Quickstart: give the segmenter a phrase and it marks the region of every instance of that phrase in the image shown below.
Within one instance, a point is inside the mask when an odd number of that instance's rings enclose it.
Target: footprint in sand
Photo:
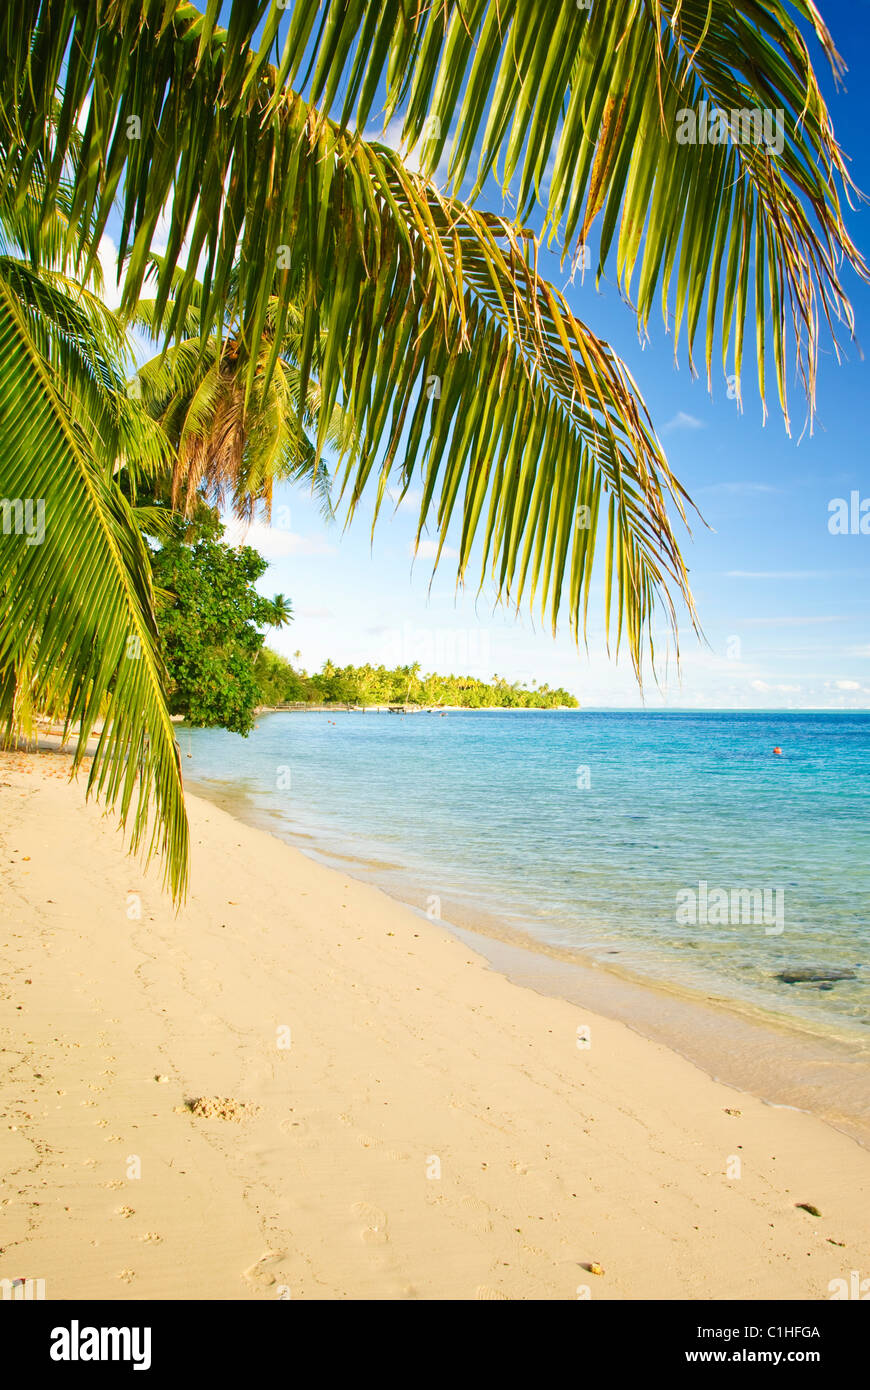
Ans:
[[[267,1251],[253,1264],[243,1272],[243,1278],[255,1287],[264,1290],[272,1287],[280,1280],[285,1283],[289,1283],[288,1276],[279,1268],[286,1257],[286,1251]]]
[[[364,1133],[359,1133],[356,1137],[360,1146],[367,1149],[382,1149],[382,1141],[374,1137]],[[383,1149],[384,1156],[393,1161],[404,1161],[409,1159],[410,1155],[407,1151],[403,1151],[394,1149]]]
[[[387,1216],[382,1210],[367,1202],[362,1201],[353,1204],[351,1209],[354,1215],[365,1223],[360,1235],[362,1242],[366,1244],[385,1244],[389,1239],[387,1231]]]
[[[115,1209],[115,1214],[127,1219],[136,1213],[131,1207],[125,1205]]]
[[[158,1244],[162,1243],[162,1236],[158,1233],[152,1232],[148,1232],[139,1236],[138,1238],[140,1242],[152,1244]]]
[[[279,1130],[283,1133],[291,1136],[294,1141],[308,1149],[314,1150],[321,1147],[321,1139],[313,1134],[309,1123],[305,1120],[296,1119],[292,1114],[279,1122]]]
[[[489,1286],[482,1285],[477,1287],[475,1295],[476,1300],[510,1301],[507,1295],[496,1289]]]
[[[486,1203],[471,1195],[466,1195],[460,1198],[460,1205],[463,1210],[471,1219],[472,1229],[476,1232],[482,1234],[493,1229],[490,1217],[490,1209]]]

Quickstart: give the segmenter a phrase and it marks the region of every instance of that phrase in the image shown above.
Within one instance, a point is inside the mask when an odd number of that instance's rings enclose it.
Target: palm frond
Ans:
[[[129,305],[139,293],[159,220],[172,193],[171,231],[155,300],[158,320],[173,295],[173,330],[184,323],[194,287],[192,270],[172,284],[183,240],[189,238],[188,267],[205,257],[206,318],[219,321],[241,236],[249,266],[262,242],[259,219],[272,220],[283,177],[297,181],[297,146],[279,137],[288,85],[307,89],[317,130],[342,90],[341,119],[363,129],[385,84],[387,114],[401,114],[406,138],[431,172],[450,143],[450,175],[455,189],[473,164],[479,188],[502,160],[501,183],[516,188],[521,221],[539,201],[546,223],[568,251],[600,220],[600,268],[614,245],[620,281],[645,326],[657,297],[675,336],[685,322],[690,353],[701,322],[708,373],[718,334],[739,378],[747,323],[754,318],[761,390],[771,354],[784,410],[790,350],[812,403],[822,318],[832,327],[854,322],[839,270],[844,259],[866,278],[867,269],[844,224],[840,196],[851,184],[800,26],[811,30],[838,74],[843,66],[812,0],[636,0],[555,7],[552,22],[542,23],[540,0],[443,0],[424,6],[401,0],[323,0],[323,4],[239,3],[232,6],[229,33],[217,27],[214,3],[203,17],[191,5],[154,0],[95,0],[88,5],[39,0],[25,21],[0,24],[0,55],[14,100],[0,100],[0,144],[16,141],[25,154],[2,172],[0,195],[12,185],[22,199],[35,166],[46,171],[43,210],[49,216],[85,101],[93,95],[76,157],[71,210],[73,224],[102,231],[115,193],[122,188],[121,258],[130,252]],[[785,148],[775,160],[759,146],[679,144],[677,113],[704,100],[722,110],[783,110]],[[268,310],[269,286],[254,294],[249,277],[244,286],[245,327],[255,343]],[[65,72],[62,104],[49,140],[55,87],[67,51],[78,56]],[[286,22],[277,71],[268,62],[283,18]],[[310,252],[322,250],[324,229],[315,227]],[[246,47],[262,22],[259,49]],[[138,122],[139,140],[128,137],[129,121]]]
[[[430,175],[449,157],[449,185],[456,191],[473,168],[472,201],[492,175],[514,195],[521,221],[539,204],[551,236],[560,235],[565,253],[587,241],[598,222],[598,273],[614,248],[619,282],[644,328],[658,298],[676,348],[685,323],[690,361],[701,316],[708,379],[717,334],[740,382],[746,323],[755,322],[760,395],[765,400],[765,360],[772,355],[780,400],[788,423],[786,380],[790,328],[795,362],[812,406],[822,318],[835,336],[840,321],[852,332],[855,320],[839,273],[843,260],[868,279],[868,269],[846,228],[840,198],[854,190],[800,25],[812,32],[838,80],[845,67],[813,0],[609,0],[584,7],[566,2],[544,12],[538,0],[447,0],[408,7],[391,0],[326,0],[317,8],[297,6],[285,36],[275,89],[299,83],[311,103],[326,110],[343,88],[341,123],[366,127],[385,83],[384,122],[401,116],[403,140]],[[741,121],[769,114],[782,148],[773,152],[759,139],[679,143],[680,114],[739,113]]]
[[[298,343],[300,402],[315,378],[320,390],[315,462],[320,459],[338,405],[347,410],[356,432],[343,482],[353,511],[374,471],[378,506],[396,472],[402,486],[416,469],[424,480],[419,534],[434,514],[442,552],[452,518],[462,517],[461,578],[477,536],[501,596],[517,601],[528,592],[555,624],[564,599],[576,634],[587,612],[601,497],[606,500],[605,578],[617,645],[624,634],[638,675],[657,600],[663,600],[672,622],[678,598],[693,612],[685,569],[667,511],[670,503],[680,512],[683,503],[630,375],[606,345],[572,315],[563,297],[536,274],[536,241],[505,220],[477,212],[407,171],[396,152],[339,129],[296,95],[274,93],[274,74],[259,77],[248,110],[235,119],[231,144],[247,154],[231,163],[224,201],[223,234],[201,285],[177,275],[170,249],[158,273],[151,326],[173,338],[198,300],[202,334],[225,324],[229,308],[246,366],[245,403],[226,398],[218,432],[185,462],[194,490],[211,465],[218,483],[240,459],[241,416],[270,385],[290,321]],[[144,273],[156,270],[147,250],[154,171],[151,164],[137,204],[139,229],[127,263],[125,292],[131,305]],[[189,264],[215,231],[198,165],[197,194],[184,214],[186,177],[177,180],[173,216],[193,224]],[[195,66],[190,34],[178,17],[175,43]],[[221,163],[230,150],[212,129],[208,157]],[[126,165],[126,199],[138,182],[138,153]],[[425,385],[433,375],[443,384],[434,410]],[[272,340],[268,358],[258,351],[268,324]],[[239,243],[228,229],[243,222],[245,227]],[[222,71],[217,49],[210,74]]]
[[[318,453],[323,446],[335,404],[341,400],[356,431],[342,482],[353,513],[370,481],[376,481],[376,514],[392,478],[406,489],[415,471],[424,483],[418,535],[434,516],[442,555],[452,520],[461,520],[460,578],[477,537],[500,594],[514,601],[533,593],[554,625],[564,599],[576,634],[587,613],[599,510],[607,532],[603,556],[608,600],[613,599],[616,643],[624,633],[638,675],[657,597],[673,621],[677,598],[694,614],[685,570],[667,508],[682,514],[684,494],[671,474],[634,383],[617,356],[571,313],[563,296],[536,273],[536,240],[507,221],[440,195],[424,178],[409,173],[394,150],[368,143],[317,118],[301,99],[286,95],[273,111],[276,151],[266,167],[286,168],[280,150],[293,151],[294,179],[276,178],[271,213],[257,219],[258,246],[243,249],[238,268],[239,299],[254,314],[264,265],[276,265],[275,294],[301,308],[300,354],[301,394],[309,373],[320,383]]]
[[[16,690],[26,677],[28,697],[36,707],[62,712],[68,728],[76,726],[75,766],[86,757],[88,740],[99,720],[103,720],[88,776],[88,790],[119,810],[122,824],[129,828],[132,849],[163,850],[166,879],[176,897],[184,892],[187,876],[188,838],[177,749],[164,698],[164,677],[157,651],[147,552],[126,500],[55,384],[55,377],[16,293],[0,274],[0,478],[5,499],[23,508],[24,528],[15,525],[0,543],[0,592],[4,611],[0,623],[0,720],[11,731],[17,720]],[[27,506],[35,510],[36,524],[27,528]]]
[[[28,326],[29,333],[49,368],[64,385],[67,412],[77,420],[102,457],[117,459],[137,478],[152,478],[168,465],[169,443],[164,433],[135,397],[128,393],[125,377],[130,353],[123,327],[94,292],[62,273],[43,268],[35,270],[27,262],[0,255],[0,275],[9,293],[14,295]]]
[[[567,3],[544,25],[538,0],[441,0],[431,7],[400,0],[323,0],[322,6],[234,3],[228,32],[217,28],[218,4],[204,14],[172,0],[93,0],[89,5],[39,0],[28,23],[0,25],[0,48],[17,100],[0,104],[0,124],[26,155],[4,170],[1,189],[23,197],[33,167],[44,169],[46,217],[68,166],[71,134],[87,99],[91,103],[72,173],[71,222],[100,232],[120,192],[126,304],[132,306],[148,273],[156,275],[152,324],[171,339],[182,333],[197,302],[203,342],[232,306],[247,359],[246,401],[257,389],[258,349],[268,320],[273,344],[264,379],[273,373],[288,316],[298,311],[301,398],[315,375],[321,390],[318,458],[336,405],[348,406],[358,431],[346,480],[352,505],[374,469],[381,492],[401,450],[401,477],[422,470],[425,508],[433,507],[442,544],[464,480],[462,568],[477,533],[508,596],[534,586],[555,620],[565,585],[575,631],[589,598],[590,537],[572,539],[571,499],[606,504],[609,569],[633,652],[662,584],[691,601],[665,504],[682,502],[627,371],[535,272],[536,244],[501,219],[489,219],[412,177],[392,153],[357,137],[385,84],[387,114],[401,114],[407,139],[432,170],[450,139],[453,188],[475,166],[478,188],[498,168],[524,216],[539,203],[546,228],[569,252],[598,226],[599,274],[612,247],[621,285],[645,326],[657,298],[676,337],[685,323],[690,350],[702,330],[708,373],[718,339],[739,377],[747,324],[754,318],[761,393],[771,353],[784,410],[790,352],[813,401],[820,321],[853,323],[840,278],[841,260],[868,273],[845,227],[840,200],[849,178],[799,25],[808,25],[837,70],[834,46],[811,0],[622,0],[585,9]],[[775,158],[761,146],[686,146],[677,141],[678,113],[704,99],[721,107],[784,110],[783,151]],[[149,250],[171,197],[168,248],[157,268]],[[43,134],[66,53],[62,105],[49,141]],[[424,368],[443,379],[437,413],[424,398]],[[269,62],[283,18],[282,52],[276,69]],[[390,434],[384,468],[374,453]],[[192,268],[204,264],[201,294]],[[341,100],[338,125],[326,115]]]

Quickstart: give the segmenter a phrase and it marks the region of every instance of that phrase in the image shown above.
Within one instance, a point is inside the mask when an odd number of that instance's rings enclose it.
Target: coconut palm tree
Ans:
[[[838,77],[842,66],[815,4],[802,0],[593,0],[591,7],[535,0],[443,0],[428,6],[401,0],[232,0],[226,31],[218,26],[222,0],[206,0],[203,13],[180,0],[36,0],[0,24],[0,143],[18,153],[0,172],[0,194],[20,207],[35,167],[45,168],[41,215],[48,220],[67,170],[76,247],[90,263],[115,205],[128,311],[141,295],[158,229],[169,216],[168,245],[154,288],[153,328],[172,345],[183,339],[190,310],[197,312],[202,354],[233,304],[245,405],[262,398],[279,366],[287,322],[298,313],[298,402],[316,379],[321,404],[314,448],[319,463],[337,403],[356,426],[339,474],[352,512],[371,486],[377,510],[386,494],[420,489],[418,538],[434,526],[439,563],[451,528],[458,530],[458,574],[465,577],[473,552],[505,601],[536,600],[553,626],[564,608],[575,636],[585,624],[594,561],[603,563],[607,630],[625,641],[639,677],[659,605],[673,625],[681,603],[694,613],[675,525],[686,503],[625,364],[538,271],[543,242],[600,276],[611,269],[643,334],[658,301],[677,351],[702,352],[711,386],[715,351],[740,392],[746,331],[753,337],[762,400],[773,378],[787,422],[786,365],[793,361],[812,407],[822,327],[854,322],[841,278],[843,262],[868,275],[843,219],[841,199],[851,185],[803,33],[813,36]],[[4,490],[7,452],[27,445],[30,417],[48,409],[43,381],[18,394],[27,354],[0,317]],[[755,117],[776,113],[776,141],[685,138],[715,108],[751,131]],[[380,100],[418,166],[364,134]],[[32,619],[51,610],[54,557],[30,592]],[[481,209],[498,181],[517,209],[511,219]],[[40,474],[47,494],[60,499],[62,472]],[[446,190],[429,177],[447,159]]]
[[[138,371],[134,385],[149,412],[158,420],[174,447],[168,492],[172,508],[190,516],[198,495],[220,508],[229,507],[239,519],[250,520],[258,503],[269,518],[275,482],[308,482],[319,498],[325,518],[332,519],[331,480],[325,461],[319,457],[307,431],[318,422],[321,401],[317,383],[309,377],[305,403],[301,409],[299,361],[301,313],[292,305],[284,316],[280,350],[268,375],[264,365],[271,358],[279,303],[273,296],[256,350],[257,362],[252,392],[244,389],[249,359],[232,295],[220,324],[212,326],[203,343],[200,310],[202,286],[194,284],[181,336]],[[334,404],[326,430],[326,442],[340,454],[349,447],[352,436],[350,422],[340,406]],[[160,336],[155,300],[143,298],[138,301],[126,321],[156,338]],[[164,265],[160,257],[152,257],[152,273],[159,274]]]
[[[271,610],[268,620],[268,626],[279,628],[289,625],[293,619],[292,602],[282,594],[277,594],[269,601]]]
[[[412,688],[419,685],[419,679],[421,667],[419,662],[415,662],[400,668],[403,676],[407,676],[407,685],[404,698],[405,703],[410,702]]]

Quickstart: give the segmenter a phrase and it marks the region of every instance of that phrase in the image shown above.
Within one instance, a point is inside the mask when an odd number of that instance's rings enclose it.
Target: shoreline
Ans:
[[[159,874],[127,856],[114,822],[68,781],[66,758],[5,752],[0,763],[4,916],[4,1047],[0,1276],[45,1278],[47,1298],[608,1299],[829,1299],[833,1282],[863,1265],[870,1236],[870,1156],[856,1142],[809,1114],[769,1106],[714,1080],[669,1049],[598,1013],[514,984],[442,925],[428,921],[382,892],[191,795],[192,893],[177,916],[159,889]]]
[[[290,704],[283,706],[257,706],[253,712],[257,718],[269,714],[293,714],[316,713],[409,714],[504,713],[581,713],[580,706],[524,706],[490,705],[473,706],[453,705],[374,704],[370,705],[352,705],[341,702],[330,703]],[[174,722],[186,725],[184,716],[171,716]]]
[[[854,1038],[869,1045],[856,1052],[851,1039],[790,1016],[682,983],[669,983],[614,962],[599,960],[580,951],[548,944],[456,899],[449,903],[438,923],[489,961],[493,969],[523,987],[596,1010],[613,1021],[621,1021],[644,1038],[668,1047],[709,1076],[772,1106],[789,1106],[811,1114],[870,1150],[870,1039]],[[257,808],[232,781],[214,783],[193,777],[188,780],[194,794],[333,871],[349,873],[358,882],[372,885],[428,923],[431,919],[416,900],[414,874],[402,865],[366,858],[324,846],[314,833],[275,828],[270,813]],[[399,883],[386,881],[385,871],[399,876]],[[801,1061],[801,1073],[795,1077],[795,1058]]]

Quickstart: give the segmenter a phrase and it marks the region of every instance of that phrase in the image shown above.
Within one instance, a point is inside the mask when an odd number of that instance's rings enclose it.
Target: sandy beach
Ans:
[[[423,919],[376,888],[332,869],[191,796],[192,893],[178,915],[161,891],[159,874],[126,855],[116,823],[68,782],[68,757],[6,753],[0,759],[3,944],[0,1277],[44,1279],[47,1298],[564,1299],[829,1299],[834,1280],[870,1274],[870,1152],[812,1115],[769,1105],[714,1081],[693,1064],[621,1023],[511,983],[441,925]]]

